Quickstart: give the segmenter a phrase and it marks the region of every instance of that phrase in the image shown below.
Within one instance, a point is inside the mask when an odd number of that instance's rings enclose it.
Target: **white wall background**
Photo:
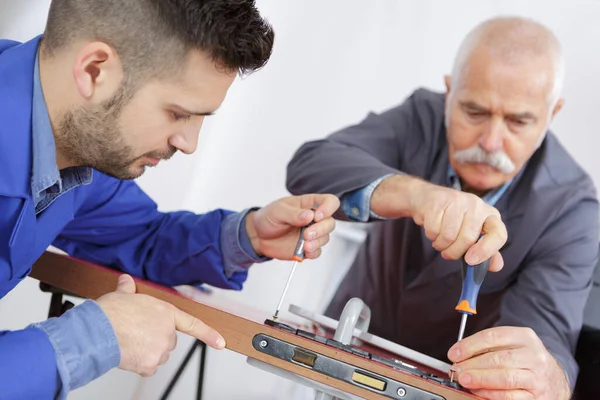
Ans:
[[[599,138],[596,132],[600,62],[600,2],[577,0],[552,1],[492,0],[382,0],[369,2],[341,0],[257,0],[258,6],[274,25],[277,33],[275,50],[271,62],[259,73],[234,84],[221,110],[204,125],[197,153],[192,156],[178,156],[159,168],[148,172],[139,182],[164,210],[186,209],[201,212],[218,207],[236,209],[265,204],[285,194],[285,165],[300,144],[362,119],[369,110],[380,111],[400,102],[419,85],[443,91],[443,75],[450,71],[454,53],[460,41],[470,28],[484,19],[499,14],[517,14],[536,18],[554,30],[563,43],[569,67],[565,89],[566,105],[552,126],[562,141],[600,187]],[[281,391],[285,384],[277,378],[247,366],[243,357],[233,353],[210,351],[204,398],[210,400],[292,398]],[[298,271],[287,300],[307,308],[321,309],[356,251],[356,244],[347,239],[353,231],[344,225],[328,247],[322,259],[304,264]],[[192,341],[182,336],[170,362],[153,377],[145,380],[116,369],[87,387],[72,392],[71,399],[157,399]],[[0,0],[0,37],[26,40],[42,31],[50,0]],[[47,309],[47,296],[40,294],[35,281],[28,280],[0,302],[0,329],[17,329],[44,317]],[[243,292],[228,294],[270,312],[275,308],[290,267],[290,263],[272,262],[254,267]],[[190,368],[172,395],[173,399],[193,399],[197,372]]]

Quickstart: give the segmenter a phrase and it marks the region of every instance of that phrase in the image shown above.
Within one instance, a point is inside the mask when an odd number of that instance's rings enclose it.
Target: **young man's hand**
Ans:
[[[294,254],[294,250],[298,241],[301,228],[314,221],[315,223],[304,231],[305,246],[304,244],[305,257],[311,259],[317,258],[321,253],[321,248],[329,241],[330,233],[335,229],[335,222],[332,216],[340,205],[339,199],[333,195],[325,194],[306,194],[308,195],[286,197],[278,200],[257,211],[249,213],[246,219],[246,229],[252,245],[254,249],[259,255],[282,260],[290,260]],[[315,207],[315,211],[310,209]]]
[[[180,310],[171,304],[143,294],[136,294],[136,287],[133,278],[128,275],[120,275],[116,292],[109,293],[99,298],[97,302],[106,314],[116,334],[121,353],[121,360],[119,368],[134,372],[145,377],[153,375],[159,366],[167,362],[170,352],[175,348],[177,340],[176,330],[188,334],[202,341],[215,349],[221,349],[225,347],[225,342],[221,335],[198,319]]]

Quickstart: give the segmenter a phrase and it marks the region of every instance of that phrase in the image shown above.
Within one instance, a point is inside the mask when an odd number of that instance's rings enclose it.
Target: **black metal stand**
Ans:
[[[178,369],[161,397],[161,400],[167,400],[172,390],[176,384],[196,350],[196,349],[200,349],[200,359],[197,390],[196,397],[197,400],[202,400],[202,394],[206,356],[206,344],[199,340],[195,340],[187,354]]]
[[[167,400],[169,396],[193,355],[196,350],[200,349],[200,359],[196,400],[202,400],[202,394],[206,356],[206,344],[199,340],[195,340],[193,344],[173,377],[162,395],[161,400]],[[43,292],[51,293],[51,300],[48,314],[48,318],[59,317],[75,305],[69,301],[63,301],[63,295],[67,295],[75,297],[80,297],[53,287],[44,283],[40,282],[40,290]]]
[[[44,292],[51,293],[51,298],[49,310],[48,314],[48,318],[59,317],[63,314],[70,309],[74,307],[73,303],[69,301],[63,301],[63,295],[70,295],[76,297],[80,297],[53,287],[42,282],[41,281],[39,286],[41,291]]]

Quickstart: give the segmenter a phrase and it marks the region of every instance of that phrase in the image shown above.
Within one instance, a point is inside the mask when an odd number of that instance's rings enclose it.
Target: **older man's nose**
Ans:
[[[503,150],[503,135],[506,128],[502,119],[496,118],[492,118],[485,126],[483,131],[479,139],[479,146],[484,150],[489,153]]]

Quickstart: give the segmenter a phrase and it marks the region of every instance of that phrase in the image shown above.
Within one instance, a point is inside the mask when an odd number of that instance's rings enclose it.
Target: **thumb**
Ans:
[[[284,226],[295,226],[299,227],[304,226],[311,222],[314,219],[315,215],[313,211],[309,209],[304,209],[294,205],[281,201],[277,201],[268,208],[267,220],[275,225]]]
[[[297,216],[296,221],[290,221],[290,223],[296,226],[305,226],[314,220],[315,216],[315,215],[314,211],[305,209],[298,212],[297,211]]]
[[[124,274],[119,277],[116,292],[118,292],[128,294],[134,294],[136,291],[136,286],[135,282],[131,276],[126,274]]]

